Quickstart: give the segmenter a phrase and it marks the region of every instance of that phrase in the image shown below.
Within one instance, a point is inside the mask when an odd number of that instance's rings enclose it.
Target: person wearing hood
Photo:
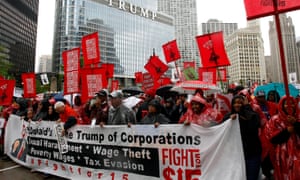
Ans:
[[[189,123],[194,123],[204,127],[210,127],[218,124],[221,123],[222,119],[222,115],[215,109],[213,109],[201,95],[197,94],[196,95],[192,97],[191,102],[188,108],[186,113],[180,118],[179,123],[183,123],[187,125],[191,124]]]
[[[272,160],[274,168],[274,180],[293,180],[300,179],[300,130],[299,109],[297,106],[297,102],[295,98],[291,97],[283,96],[279,102],[278,107],[279,113],[273,116],[267,123],[265,129],[267,138],[273,144],[275,153],[274,158],[270,160]]]
[[[37,113],[34,116],[32,120],[35,121],[37,121],[46,120],[46,119],[48,112],[48,111],[50,104],[47,99],[43,99],[38,105]]]
[[[243,146],[245,160],[247,180],[257,180],[259,175],[260,168],[261,162],[261,155],[262,149],[260,140],[259,136],[260,120],[258,113],[250,110],[244,105],[245,97],[240,95],[236,95],[232,100],[231,105],[231,112],[230,112],[224,116],[223,121],[225,121],[229,119],[234,120],[238,117],[240,128],[241,137]]]
[[[154,99],[150,101],[148,105],[148,114],[142,119],[140,123],[143,124],[154,124],[155,127],[157,127],[161,124],[168,124],[170,120],[163,114],[161,113],[161,109],[163,108],[159,101],[160,100]]]

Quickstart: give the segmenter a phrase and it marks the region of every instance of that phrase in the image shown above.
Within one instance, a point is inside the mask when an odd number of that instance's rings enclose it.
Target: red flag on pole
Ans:
[[[84,64],[85,66],[93,64],[95,65],[98,63],[100,63],[100,58],[99,41],[98,32],[94,32],[96,33],[89,34],[85,36],[82,37],[82,48],[84,59]]]
[[[148,62],[144,67],[151,75],[155,81],[156,80],[160,78],[160,76],[161,76],[168,70],[168,66],[161,61],[158,57],[159,56],[151,56]]]
[[[176,40],[172,40],[174,41],[171,41],[167,43],[162,46],[163,47],[163,51],[165,56],[166,62],[169,63],[173,61],[175,61],[181,58],[179,50],[177,44]]]
[[[36,86],[35,73],[24,73],[20,76],[22,76],[23,87],[24,91],[24,98],[35,98],[36,96]]]
[[[247,19],[249,20],[257,18],[262,17],[273,15],[276,13],[284,13],[286,12],[295,10],[300,9],[300,1],[298,0],[275,0],[276,3],[277,1],[277,12],[276,10],[274,2],[274,0],[244,0],[245,10],[246,8]]]
[[[214,67],[227,66],[231,65],[228,58],[224,47],[223,34],[222,32],[214,32],[216,33],[206,34],[201,36],[197,36],[196,39],[198,46],[200,54],[201,54],[202,66],[203,67],[207,68],[208,67]]]
[[[64,72],[77,71],[80,69],[80,48],[75,48],[70,50],[64,51],[63,51],[62,55],[64,66]]]
[[[199,76],[199,80],[205,82],[212,84],[216,84],[216,68],[199,68],[198,70]]]
[[[189,68],[190,67],[195,68],[195,61],[187,61],[183,62],[183,65],[184,69]]]
[[[109,78],[113,78],[114,72],[114,64],[106,63],[104,64],[102,64],[101,67],[105,69],[106,77]]]
[[[143,73],[141,72],[135,72],[135,83],[142,83],[143,81]]]
[[[64,95],[75,93],[76,93],[80,92],[79,81],[80,83],[79,75],[79,71],[71,71],[69,72],[65,72],[64,75]]]
[[[88,100],[90,98],[94,97],[95,93],[102,89],[103,89],[107,88],[107,84],[108,84],[104,68],[86,68],[81,70],[81,74],[82,92],[82,99],[84,102]]]
[[[0,80],[0,105],[2,106],[6,106],[12,104],[13,97],[15,84],[15,80],[2,80],[4,79]]]

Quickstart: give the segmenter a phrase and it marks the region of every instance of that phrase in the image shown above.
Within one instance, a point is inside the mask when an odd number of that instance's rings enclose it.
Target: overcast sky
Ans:
[[[241,28],[246,27],[246,17],[244,5],[243,0],[197,0],[197,11],[199,28],[201,23],[205,22],[209,19],[217,19],[227,23],[238,23],[238,27]],[[36,61],[38,64],[38,60],[41,55],[48,55],[52,54],[52,46],[54,23],[55,0],[40,0],[39,3],[38,31],[37,38]],[[268,27],[268,21],[272,20],[272,17],[261,18],[261,24],[262,34],[264,39],[265,45],[265,54],[269,56],[269,50]],[[299,38],[300,34],[300,10],[299,10],[288,14],[288,15],[292,17],[295,28],[296,34]],[[38,68],[36,65],[36,70]]]

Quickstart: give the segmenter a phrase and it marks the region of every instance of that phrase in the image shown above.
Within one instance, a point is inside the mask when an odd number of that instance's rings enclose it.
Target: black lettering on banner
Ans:
[[[154,148],[146,148],[134,147],[118,146],[95,144],[86,144],[80,143],[68,142],[68,152],[63,154],[59,153],[59,147],[56,140],[45,139],[43,138],[28,137],[28,155],[33,157],[61,162],[79,166],[97,169],[116,170],[124,172],[129,172],[149,176],[156,177],[160,177],[159,162],[159,158],[158,149]]]

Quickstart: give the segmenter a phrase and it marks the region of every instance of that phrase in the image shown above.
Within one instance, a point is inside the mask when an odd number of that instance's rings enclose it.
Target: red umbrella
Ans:
[[[171,91],[175,91],[182,94],[194,94],[195,90],[198,89],[202,89],[204,91],[209,91],[207,90],[218,92],[222,91],[221,88],[220,88],[214,84],[208,83],[203,81],[195,80],[188,80],[190,81],[185,81],[177,83],[172,89],[171,87]]]

